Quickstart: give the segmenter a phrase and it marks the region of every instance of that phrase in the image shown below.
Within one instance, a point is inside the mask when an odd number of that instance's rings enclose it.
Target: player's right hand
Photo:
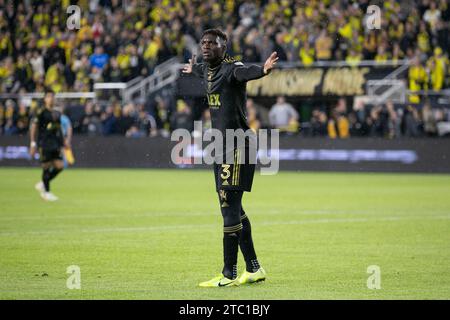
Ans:
[[[192,73],[193,65],[195,63],[196,59],[196,55],[193,55],[191,59],[189,59],[189,63],[184,65],[184,67],[182,71],[184,73]]]

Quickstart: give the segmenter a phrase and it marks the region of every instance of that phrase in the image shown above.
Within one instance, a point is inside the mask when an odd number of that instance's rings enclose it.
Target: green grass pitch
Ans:
[[[102,170],[68,169],[52,183],[53,192],[61,199],[55,203],[48,203],[41,200],[34,187],[40,176],[39,169],[1,169],[0,174],[0,299],[450,299],[450,175],[314,173],[283,173],[273,176],[255,176],[253,191],[244,195],[244,207],[252,222],[254,239],[259,259],[268,273],[267,282],[245,287],[208,289],[196,287],[198,283],[219,274],[222,266],[222,222],[211,171],[193,170]],[[66,268],[75,264],[81,268],[81,290],[68,290]],[[381,269],[381,290],[367,289],[367,267],[375,264]],[[238,269],[242,271],[245,265],[240,254]]]

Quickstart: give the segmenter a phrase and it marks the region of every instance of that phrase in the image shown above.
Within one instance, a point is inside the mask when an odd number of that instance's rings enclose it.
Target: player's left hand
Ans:
[[[30,146],[29,153],[32,159],[33,157],[34,159],[34,155],[36,154],[36,147],[34,146]]]
[[[277,55],[277,52],[273,52],[266,61],[264,65],[264,74],[268,74],[274,67],[276,64],[276,63],[279,58]]]

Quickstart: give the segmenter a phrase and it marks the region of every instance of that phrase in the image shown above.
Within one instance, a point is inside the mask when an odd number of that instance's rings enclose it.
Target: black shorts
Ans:
[[[246,161],[240,161],[243,163],[239,163],[239,161],[234,161],[237,163],[223,164],[214,164],[214,170],[216,186],[216,191],[224,190],[237,191],[245,191],[250,192],[252,187],[253,180],[256,164],[250,164],[248,160],[248,153],[246,153]]]
[[[39,152],[40,160],[41,163],[44,163],[56,160],[63,160],[62,148],[54,149],[49,149],[39,148]]]

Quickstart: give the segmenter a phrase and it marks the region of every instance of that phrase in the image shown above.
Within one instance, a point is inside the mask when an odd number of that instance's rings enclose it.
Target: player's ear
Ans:
[[[227,44],[225,43],[222,47],[223,52],[222,50],[222,56],[224,57],[227,51]]]

